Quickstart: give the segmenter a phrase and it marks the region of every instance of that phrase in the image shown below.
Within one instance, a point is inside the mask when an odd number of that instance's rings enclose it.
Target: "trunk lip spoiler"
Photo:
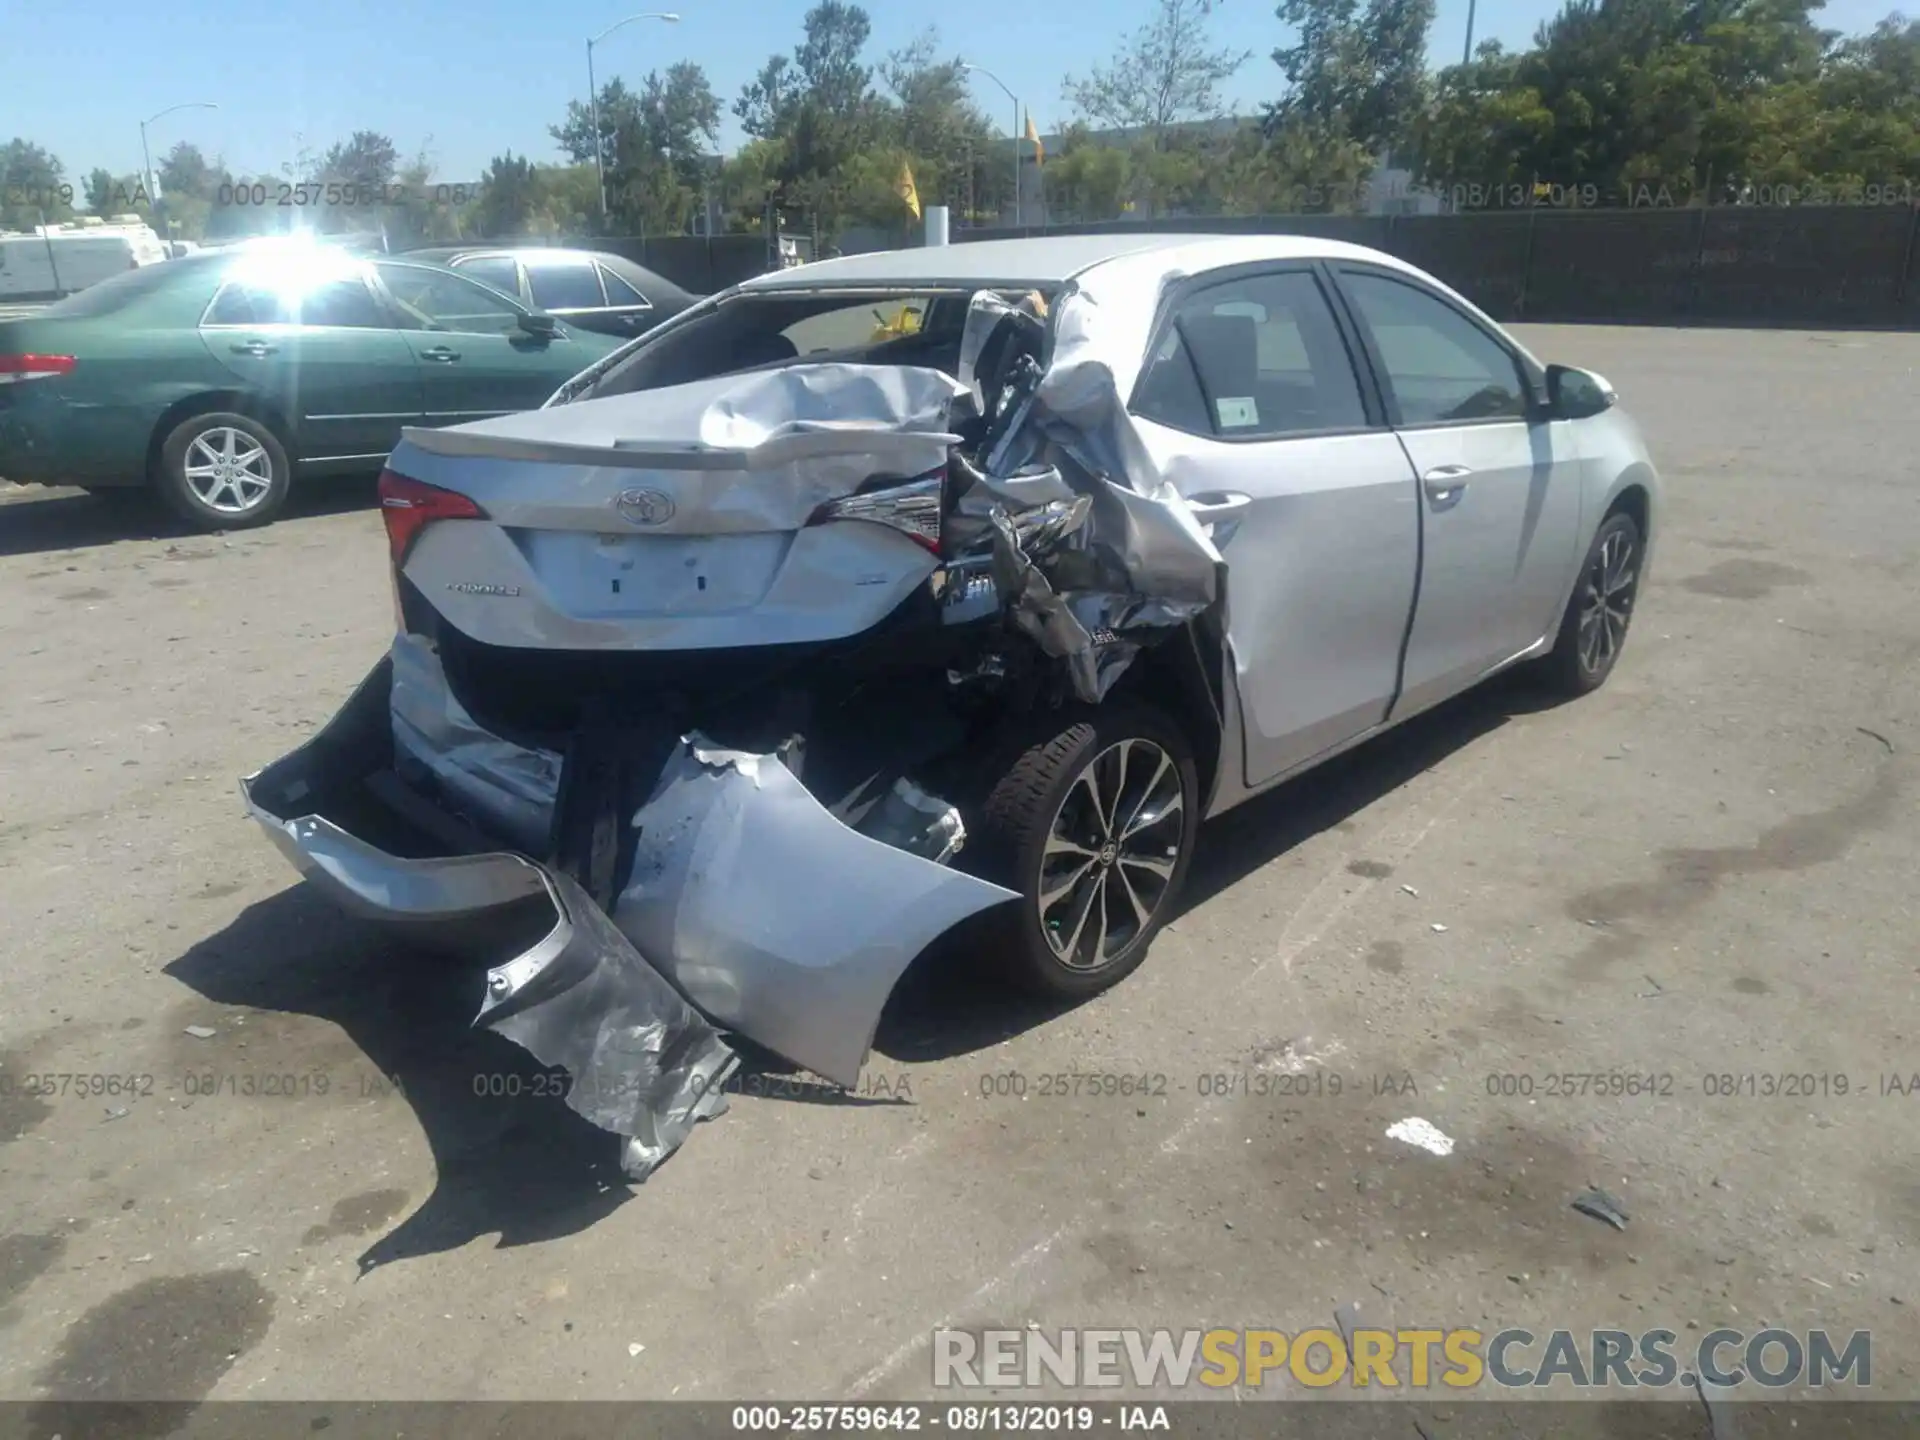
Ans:
[[[404,451],[407,446],[444,457],[635,469],[719,471],[771,470],[796,462],[834,456],[869,455],[878,460],[896,456],[915,458],[959,444],[962,437],[945,431],[915,431],[849,426],[783,435],[748,449],[642,439],[592,443],[503,436],[486,432],[406,426],[389,466],[404,473]]]

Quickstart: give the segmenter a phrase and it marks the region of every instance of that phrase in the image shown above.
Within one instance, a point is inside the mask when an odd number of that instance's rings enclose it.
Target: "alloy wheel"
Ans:
[[[1171,889],[1185,826],[1185,797],[1180,768],[1158,743],[1135,737],[1116,742],[1095,755],[1068,788],[1054,816],[1041,859],[1037,904],[1040,926],[1055,956],[1071,970],[1094,971],[1110,965],[1149,928]]]
[[[1635,541],[1629,532],[1621,528],[1606,536],[1583,581],[1581,610],[1578,625],[1578,657],[1582,668],[1592,675],[1609,667],[1618,653],[1630,623],[1637,586],[1638,570]]]
[[[274,484],[273,461],[265,447],[251,433],[229,426],[214,426],[195,436],[187,447],[183,460],[184,479],[195,496],[210,509],[223,514],[242,515],[254,510],[270,493]]]

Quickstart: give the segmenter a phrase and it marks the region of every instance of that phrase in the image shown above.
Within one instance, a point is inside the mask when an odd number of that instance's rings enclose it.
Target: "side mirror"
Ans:
[[[558,323],[551,314],[538,311],[529,311],[521,313],[518,323],[520,330],[532,336],[550,339],[558,333]]]
[[[1546,379],[1549,411],[1555,419],[1580,419],[1599,414],[1612,407],[1617,402],[1617,394],[1605,378],[1593,372],[1556,364],[1547,366]]]

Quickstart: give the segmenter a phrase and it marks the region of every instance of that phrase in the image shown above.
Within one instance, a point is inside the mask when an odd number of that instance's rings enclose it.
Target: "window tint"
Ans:
[[[1230,281],[1194,294],[1176,311],[1174,330],[1184,346],[1171,348],[1164,344],[1142,381],[1142,400],[1149,405],[1175,404],[1188,419],[1166,419],[1146,408],[1139,413],[1183,429],[1226,436],[1276,436],[1365,426],[1366,414],[1352,363],[1324,295],[1310,272],[1294,271]],[[1190,373],[1192,386],[1178,375],[1183,367]]]
[[[1132,409],[1139,417],[1190,433],[1207,434],[1212,429],[1208,408],[1190,357],[1177,327],[1170,327],[1139,381]]]
[[[497,256],[464,260],[456,267],[460,273],[515,298],[520,296],[517,262],[511,257]]]
[[[511,300],[489,289],[449,272],[400,264],[379,264],[376,269],[399,307],[404,321],[411,328],[485,334],[506,334],[518,329],[520,310]]]
[[[528,266],[529,285],[535,306],[550,310],[601,308],[606,305],[596,267],[588,262],[553,264],[533,263]]]
[[[355,279],[325,283],[301,297],[298,302],[298,323],[313,326],[361,328],[386,328],[390,323],[375,303],[364,282]]]
[[[601,275],[606,289],[607,303],[612,306],[650,307],[650,302],[641,293],[612,270],[601,266]]]
[[[1527,392],[1514,357],[1475,323],[1436,297],[1412,285],[1380,276],[1346,273],[1341,281],[1371,332],[1404,423],[1409,426],[1453,421],[1524,418],[1527,413]]]
[[[298,325],[358,328],[385,328],[390,324],[364,285],[358,278],[323,282],[306,289],[237,282],[226,285],[217,296],[203,323],[215,325]]]

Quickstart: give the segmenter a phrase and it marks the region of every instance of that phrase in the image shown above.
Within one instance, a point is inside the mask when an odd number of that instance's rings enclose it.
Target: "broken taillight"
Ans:
[[[815,510],[807,523],[814,524],[839,520],[860,520],[881,524],[897,530],[937,556],[941,544],[944,479],[943,470],[894,486],[867,491],[824,503]]]
[[[464,495],[420,482],[388,470],[383,470],[378,481],[378,494],[389,542],[394,570],[398,572],[422,530],[433,521],[466,518],[485,519],[485,512],[472,499]]]

